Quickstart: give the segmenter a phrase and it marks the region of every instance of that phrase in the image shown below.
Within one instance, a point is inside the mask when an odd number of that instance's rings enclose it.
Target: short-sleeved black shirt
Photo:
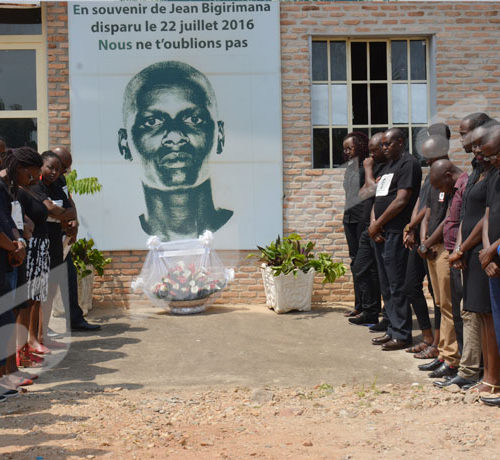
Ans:
[[[412,212],[420,191],[422,175],[421,167],[417,159],[406,151],[399,159],[387,162],[379,174],[380,178],[378,182],[374,205],[375,217],[378,218],[396,198],[397,191],[401,189],[411,189],[412,193],[409,201],[403,210],[390,221],[384,225],[384,232],[402,232],[406,224],[410,221]]]
[[[419,202],[418,212],[422,210],[424,206],[427,206],[428,195],[430,190],[431,185],[430,182],[430,175],[428,174],[425,179],[423,184],[422,184],[419,196],[420,201]]]
[[[51,268],[54,268],[63,262],[63,251],[62,238],[63,234],[61,224],[57,222],[47,222],[48,232],[48,237],[50,241],[49,251],[50,255]],[[34,185],[31,190],[41,199],[42,202],[48,199],[55,201],[56,200],[62,200],[64,208],[70,208],[71,205],[66,194],[63,189],[61,183],[57,181],[48,186],[41,181]]]
[[[364,207],[359,196],[359,189],[363,186],[365,179],[364,167],[359,163],[359,159],[355,158],[347,165],[344,177],[343,186],[345,193],[345,203],[343,221],[345,223],[358,223],[363,222],[363,213]]]
[[[488,234],[490,243],[491,244],[500,238],[500,171],[493,171],[493,173],[489,175],[487,187],[487,197],[486,206],[489,207]]]
[[[430,210],[430,215],[428,224],[427,235],[431,236],[439,225],[444,221],[447,212],[448,206],[451,196],[446,194],[431,186],[430,187],[427,202],[427,206]]]
[[[47,224],[48,210],[38,195],[29,192],[19,188],[18,195],[18,199],[22,206],[26,214],[34,223],[35,227],[33,233],[33,237],[44,238],[48,238],[48,228]]]

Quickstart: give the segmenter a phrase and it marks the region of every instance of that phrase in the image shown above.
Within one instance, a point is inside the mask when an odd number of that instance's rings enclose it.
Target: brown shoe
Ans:
[[[398,339],[392,339],[382,345],[382,350],[384,351],[388,351],[399,350],[404,349],[411,345],[411,340],[407,341]]]
[[[372,339],[372,344],[375,345],[382,345],[388,342],[392,339],[390,335],[385,334],[385,335],[378,337]]]

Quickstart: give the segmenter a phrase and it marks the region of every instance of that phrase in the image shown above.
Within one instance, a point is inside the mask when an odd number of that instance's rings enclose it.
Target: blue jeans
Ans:
[[[403,233],[390,233],[386,232],[384,236],[386,240],[382,243],[376,243],[375,248],[381,291],[384,302],[384,306],[390,323],[388,328],[387,333],[391,338],[400,340],[409,341],[412,337],[412,315],[410,306],[405,293],[405,279],[408,255],[408,251],[403,244]]]
[[[500,278],[489,278],[491,305],[493,320],[498,349],[500,354]]]

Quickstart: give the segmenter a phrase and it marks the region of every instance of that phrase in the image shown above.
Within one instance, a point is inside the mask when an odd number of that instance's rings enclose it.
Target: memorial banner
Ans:
[[[149,235],[158,235],[165,241],[196,237],[208,229],[215,233],[215,246],[219,249],[252,249],[273,239],[282,231],[282,182],[279,3],[272,1],[168,1],[147,2],[127,1],[87,2],[68,2],[71,109],[71,146],[75,166],[80,177],[97,176],[104,188],[98,195],[76,197],[82,236],[91,236],[101,250],[143,249]]]

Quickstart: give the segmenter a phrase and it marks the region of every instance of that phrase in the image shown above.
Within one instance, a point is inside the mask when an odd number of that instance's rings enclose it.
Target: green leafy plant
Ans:
[[[97,177],[90,177],[78,179],[77,171],[73,169],[72,171],[68,173],[65,177],[69,192],[73,194],[77,194],[81,195],[88,194],[94,194],[102,190],[102,186]]]
[[[288,236],[283,238],[278,237],[266,247],[257,246],[261,254],[252,254],[248,257],[259,257],[260,261],[267,265],[272,269],[274,276],[291,273],[295,274],[300,270],[306,273],[312,268],[318,273],[324,275],[322,283],[332,283],[338,278],[345,274],[345,266],[340,262],[334,262],[329,254],[325,253],[314,254],[315,243],[309,241],[305,243],[301,243],[302,237],[297,234],[293,233]]]
[[[93,267],[98,275],[102,277],[104,267],[111,262],[111,258],[105,258],[103,253],[95,247],[93,239],[87,240],[83,238],[76,241],[71,248],[72,258],[78,273],[79,278],[81,279],[91,274],[92,270],[88,268],[89,265]],[[74,169],[65,176],[69,193],[81,195],[100,193],[102,186],[97,177],[90,177],[78,179],[77,171]]]
[[[85,237],[76,241],[71,248],[72,257],[79,277],[81,279],[91,274],[92,270],[88,268],[90,264],[99,276],[103,276],[104,267],[111,262],[111,258],[105,258],[102,252],[95,248],[93,239],[86,240]]]

